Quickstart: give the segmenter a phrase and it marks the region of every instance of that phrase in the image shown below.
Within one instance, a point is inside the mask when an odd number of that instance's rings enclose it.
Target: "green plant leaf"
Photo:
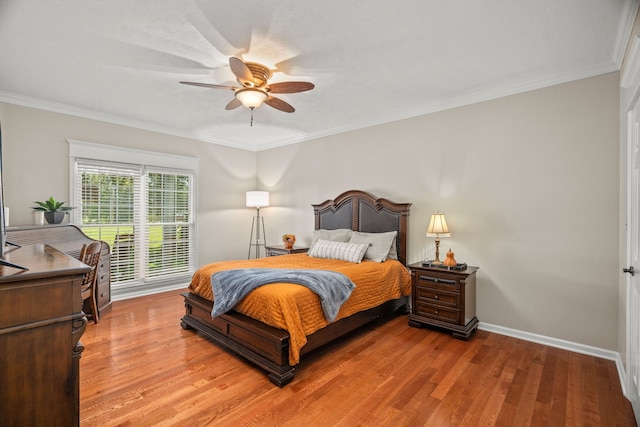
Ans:
[[[55,200],[51,195],[49,199],[43,202],[39,201],[34,202],[37,206],[31,208],[38,211],[50,212],[54,212],[59,211],[67,212],[75,208],[74,207],[62,206],[67,202],[60,202]]]

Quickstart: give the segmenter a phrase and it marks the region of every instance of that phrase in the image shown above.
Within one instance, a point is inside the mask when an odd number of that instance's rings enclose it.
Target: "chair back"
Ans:
[[[95,286],[98,272],[97,273],[100,258],[101,248],[101,242],[94,242],[88,245],[84,244],[81,250],[79,260],[91,268],[91,270],[85,274],[81,288],[82,297],[83,301],[91,297]]]

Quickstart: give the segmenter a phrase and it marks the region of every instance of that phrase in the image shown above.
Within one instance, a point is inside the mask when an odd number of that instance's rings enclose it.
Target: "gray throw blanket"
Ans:
[[[244,269],[235,269],[218,272],[213,274],[211,279],[214,298],[214,304],[211,316],[215,317],[230,310],[250,292],[260,286],[272,283],[292,283],[306,286],[320,297],[325,317],[330,322],[334,321],[342,304],[348,299],[355,285],[348,277],[341,273],[326,270],[284,269],[248,268]]]

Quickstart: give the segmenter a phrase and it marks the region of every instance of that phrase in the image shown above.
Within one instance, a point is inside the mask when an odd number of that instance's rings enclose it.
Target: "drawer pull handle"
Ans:
[[[441,278],[420,275],[419,278],[424,281],[431,282],[435,284],[439,284],[449,286],[456,286],[457,284],[456,280],[443,279]]]
[[[435,314],[438,315],[439,313],[439,311],[437,310],[435,310]]]
[[[437,299],[435,300],[439,299],[439,296],[438,295],[434,295],[434,299]]]

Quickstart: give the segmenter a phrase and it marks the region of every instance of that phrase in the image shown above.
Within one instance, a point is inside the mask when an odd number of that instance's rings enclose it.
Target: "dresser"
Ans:
[[[60,224],[58,225],[31,226],[9,227],[7,234],[7,240],[20,245],[46,244],[59,250],[74,258],[78,258],[83,245],[97,241],[84,234],[82,230],[73,224]],[[111,257],[110,246],[102,240],[100,261],[96,286],[96,301],[100,319],[107,313],[111,311],[112,304],[111,297],[110,273]]]
[[[476,273],[479,267],[468,267],[464,270],[454,270],[446,268],[424,266],[420,263],[408,265],[412,276],[412,305],[409,317],[409,326],[420,327],[424,325],[433,326],[451,332],[455,338],[468,339],[477,329],[479,322],[476,316]]]
[[[0,426],[79,426],[79,361],[83,348],[79,340],[88,323],[82,309],[80,289],[83,276],[90,269],[85,264],[52,247],[40,244],[11,249],[4,256],[5,261],[29,268],[25,271],[0,265],[0,355]]]

